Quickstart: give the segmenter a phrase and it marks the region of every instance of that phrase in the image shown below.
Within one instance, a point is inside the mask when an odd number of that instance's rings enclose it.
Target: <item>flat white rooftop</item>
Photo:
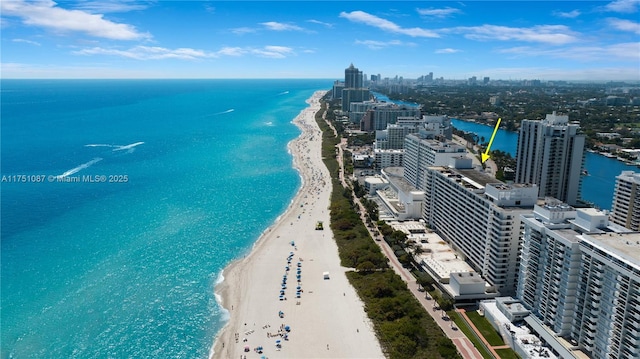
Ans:
[[[552,353],[548,348],[543,348],[541,339],[534,334],[533,335],[526,326],[512,324],[508,319],[498,308],[495,300],[482,301],[482,303],[484,310],[489,313],[492,318],[497,321],[501,329],[500,333],[502,337],[508,341],[509,339],[507,335],[508,331],[512,333],[512,338],[516,343],[513,344],[517,345],[529,355],[528,358],[535,359],[557,359],[558,357]]]

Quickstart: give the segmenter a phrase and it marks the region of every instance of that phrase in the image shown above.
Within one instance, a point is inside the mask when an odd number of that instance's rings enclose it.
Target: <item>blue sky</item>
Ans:
[[[498,79],[585,80],[640,80],[640,0],[590,1],[286,1],[50,1],[1,0],[1,62],[2,78],[318,78],[339,79],[344,77],[344,69],[352,63],[366,74],[380,74],[384,77],[400,76],[413,78],[433,72],[435,78],[464,79],[473,76]]]

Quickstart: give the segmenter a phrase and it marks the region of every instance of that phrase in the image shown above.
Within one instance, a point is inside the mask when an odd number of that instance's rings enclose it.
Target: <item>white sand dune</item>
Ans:
[[[224,281],[215,288],[224,306],[230,313],[230,320],[218,336],[211,354],[211,358],[259,358],[263,355],[268,358],[384,358],[371,324],[363,308],[363,304],[343,273],[348,269],[340,266],[337,246],[328,225],[331,184],[329,173],[321,159],[321,145],[322,135],[313,115],[320,109],[319,101],[326,91],[317,91],[307,102],[311,105],[294,118],[294,123],[302,130],[302,134],[288,145],[304,184],[288,209],[271,228],[266,231],[246,258],[237,261],[224,270]],[[287,341],[278,334],[285,325],[290,327]],[[286,300],[281,300],[282,280],[286,273],[287,277],[285,293]],[[324,230],[315,230],[317,221],[324,221]],[[301,286],[300,298],[296,298],[296,286]],[[295,278],[299,268],[301,278],[300,282]],[[323,279],[323,272],[329,272],[329,279]],[[262,345],[262,354],[253,350]],[[281,344],[281,348],[276,348],[277,339]],[[291,261],[287,272],[288,257]]]

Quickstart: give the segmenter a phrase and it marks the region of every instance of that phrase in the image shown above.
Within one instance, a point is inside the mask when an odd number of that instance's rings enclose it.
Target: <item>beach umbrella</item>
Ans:
[[[290,331],[290,326],[285,326],[285,330],[288,331]]]

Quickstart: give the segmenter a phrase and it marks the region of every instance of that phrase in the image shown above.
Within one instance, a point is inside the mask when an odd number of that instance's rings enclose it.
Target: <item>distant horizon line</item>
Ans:
[[[231,77],[208,77],[204,78],[190,77],[134,77],[98,78],[48,77],[37,78],[25,77],[10,77],[8,78],[0,78],[0,81],[10,80],[13,81],[53,81],[61,80],[70,81],[125,81],[161,80],[165,81],[170,80],[200,80],[204,81],[211,80],[315,80],[338,81],[342,81],[342,78],[333,78],[313,77],[305,78],[295,77],[263,78],[259,77],[253,78]],[[601,83],[620,82],[625,83],[640,84],[640,79],[614,80],[596,80],[592,79],[574,80],[576,79],[569,80],[561,79],[545,80],[534,78],[525,78],[521,79],[491,79],[490,82],[498,81],[503,82],[516,82],[529,81],[552,82],[560,81],[570,83]],[[468,79],[454,79],[444,79],[439,81],[452,82],[464,82]],[[402,78],[406,81],[418,81],[417,78]],[[486,84],[480,83],[475,86],[481,86]],[[391,78],[385,78],[389,80],[394,80]],[[436,81],[432,81],[434,84]]]

